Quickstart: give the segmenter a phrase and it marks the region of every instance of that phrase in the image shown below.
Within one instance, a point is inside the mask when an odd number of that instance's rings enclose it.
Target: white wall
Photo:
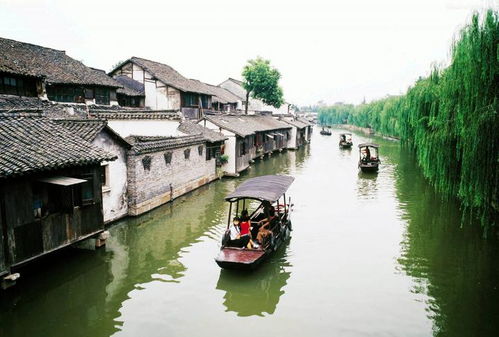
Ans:
[[[126,154],[126,149],[117,141],[110,136],[105,131],[101,131],[97,136],[92,143],[98,147],[103,149],[118,156],[116,160],[103,164],[107,165],[107,179],[106,186],[103,186],[102,191],[103,210],[105,223],[116,220],[127,215],[128,211],[127,188],[127,177]]]
[[[238,173],[236,169],[236,159],[237,155],[236,150],[236,135],[232,132],[224,129],[206,120],[203,120],[198,123],[207,128],[215,131],[220,132],[228,138],[225,142],[224,154],[228,155],[228,162],[221,167],[223,171],[230,175],[235,175]]]
[[[177,129],[181,121],[171,120],[116,120],[108,120],[108,125],[122,137],[124,138],[131,135],[146,136],[176,136],[180,134]]]

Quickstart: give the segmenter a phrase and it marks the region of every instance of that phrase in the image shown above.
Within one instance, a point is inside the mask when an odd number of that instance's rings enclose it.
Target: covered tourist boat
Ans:
[[[332,133],[330,129],[328,128],[324,128],[324,126],[320,132],[321,135],[324,135],[331,136]]]
[[[254,269],[282,244],[290,236],[291,226],[291,197],[286,201],[286,192],[294,180],[292,176],[270,175],[247,179],[233,192],[224,199],[229,202],[229,211],[227,228],[223,236],[221,250],[215,260],[220,267],[228,269]]]
[[[342,148],[350,148],[353,146],[352,135],[351,133],[341,133],[339,137],[339,146]]]
[[[380,162],[378,153],[379,145],[372,143],[363,143],[358,145],[359,149],[359,160],[358,167],[364,172],[378,172]]]

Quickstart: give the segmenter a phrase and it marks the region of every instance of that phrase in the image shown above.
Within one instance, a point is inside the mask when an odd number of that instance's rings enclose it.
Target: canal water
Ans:
[[[482,239],[475,227],[461,221],[461,213],[455,202],[442,200],[424,180],[411,154],[396,142],[355,134],[353,142],[375,141],[381,144],[381,169],[377,175],[360,174],[357,169],[358,150],[340,150],[337,145],[339,130],[334,130],[332,137],[322,136],[316,130],[310,145],[298,151],[288,151],[257,162],[241,178],[217,181],[142,216],[121,221],[110,228],[111,236],[105,249],[96,250],[74,249],[55,254],[23,269],[21,278],[16,286],[0,294],[0,336],[237,336],[496,336],[499,329],[499,256],[497,241]],[[221,270],[214,262],[225,226],[228,208],[222,199],[246,178],[266,174],[287,174],[297,178],[289,191],[294,205],[292,239],[254,273],[240,273]]]

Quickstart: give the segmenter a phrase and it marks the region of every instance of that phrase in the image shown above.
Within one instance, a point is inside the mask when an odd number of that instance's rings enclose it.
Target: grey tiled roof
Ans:
[[[93,119],[82,119],[78,120],[74,119],[69,119],[65,120],[53,120],[57,123],[87,141],[93,141],[99,132],[100,132],[107,126],[107,121],[103,120]]]
[[[193,145],[205,143],[206,141],[202,135],[191,135],[187,136],[173,137],[153,136],[155,137],[147,136],[130,136],[126,138],[126,141],[132,145],[132,152],[136,154],[144,154],[154,152],[162,151],[175,148],[192,146]]]
[[[115,80],[120,83],[124,87],[122,88],[117,89],[117,93],[126,95],[127,96],[145,96],[145,93],[144,84],[141,83],[127,76],[121,75],[116,77],[115,76]]]
[[[210,92],[213,97],[211,102],[219,102],[223,104],[232,103],[236,103],[241,100],[240,98],[231,92],[224,88],[217,86],[209,84],[196,80],[191,79],[191,81],[194,81],[198,83],[198,85],[203,87],[205,91]]]
[[[5,72],[14,74],[44,78],[47,83],[56,84],[70,84],[95,85],[113,87],[120,87],[122,86],[104,72],[86,66],[81,62],[70,57],[63,51],[3,38],[0,38],[0,72]]]
[[[156,111],[154,110],[129,110],[131,111],[123,110],[112,111],[104,110],[93,110],[90,112],[90,116],[101,119],[116,119],[120,120],[127,119],[133,120],[134,119],[143,119],[156,120],[160,119],[165,120],[180,120],[181,117],[177,111],[161,110]]]
[[[291,127],[287,124],[277,120],[269,116],[249,115],[209,115],[204,118],[209,121],[218,126],[229,131],[233,132],[238,135],[243,137],[254,134],[256,132],[260,132],[284,129],[290,129]]]
[[[43,110],[48,108],[52,105],[48,102],[44,101],[37,97],[23,97],[11,95],[6,95],[2,94],[0,97],[0,111],[3,112],[21,110]]]
[[[287,123],[296,127],[299,129],[302,129],[308,126],[309,125],[299,120],[288,120],[284,119],[280,121]]]
[[[185,92],[191,92],[212,95],[210,91],[196,81],[186,78],[171,67],[165,64],[137,57],[133,57],[121,64],[118,68],[127,63],[132,62],[145,70],[162,82],[173,87]]]
[[[0,178],[15,176],[36,172],[52,170],[72,166],[79,166],[99,163],[105,160],[115,160],[116,156],[106,152],[74,134],[51,120],[38,114],[30,113],[18,113],[14,114],[0,113]]]
[[[227,138],[226,136],[219,132],[214,131],[204,127],[202,125],[198,124],[188,121],[179,124],[178,130],[183,133],[191,135],[201,135],[209,142],[220,142],[226,140]]]
[[[96,119],[54,119],[55,122],[64,127],[73,133],[86,140],[90,142],[94,140],[100,132],[104,131],[110,136],[120,143],[126,148],[131,148],[130,144],[125,141],[118,133],[108,126],[108,122],[106,120]]]
[[[307,118],[298,117],[297,120],[307,125],[308,126],[312,126],[315,125],[306,119]]]

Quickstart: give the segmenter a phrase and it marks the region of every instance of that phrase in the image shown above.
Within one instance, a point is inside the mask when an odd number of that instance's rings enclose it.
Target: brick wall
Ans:
[[[212,181],[217,178],[215,159],[206,160],[206,143],[192,145],[151,153],[138,155],[131,152],[128,155],[128,189],[129,215],[138,215],[148,211],[196,188]],[[171,162],[166,164],[165,153],[171,153]],[[190,154],[188,159],[185,158],[184,150],[190,149]],[[149,169],[144,167],[144,163],[150,161]],[[198,151],[199,146],[203,148],[201,156]]]

